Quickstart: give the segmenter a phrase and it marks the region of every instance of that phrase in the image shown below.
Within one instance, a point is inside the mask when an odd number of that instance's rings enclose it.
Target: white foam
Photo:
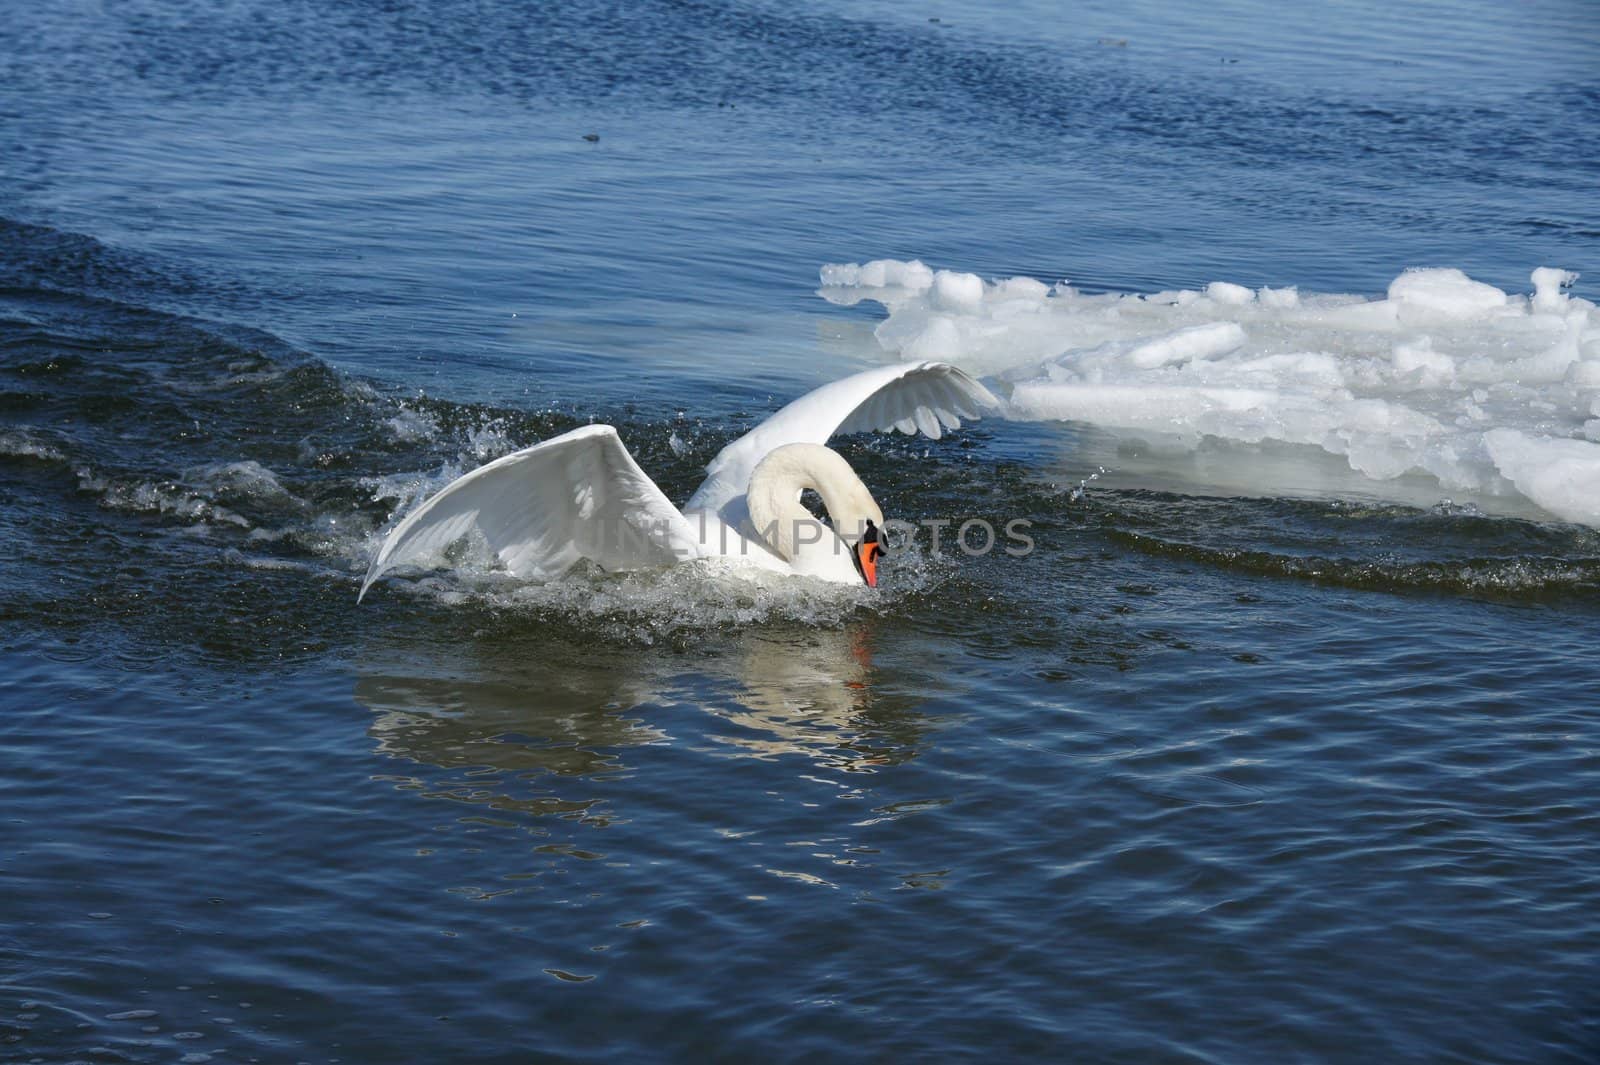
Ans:
[[[253,459],[230,463],[217,463],[194,467],[185,471],[181,483],[192,491],[212,498],[233,499],[245,499],[297,507],[303,503],[285,488],[274,473]]]
[[[76,469],[79,490],[99,496],[102,505],[111,509],[155,514],[174,519],[202,531],[214,526],[227,526],[250,531],[252,536],[271,535],[255,525],[240,510],[259,514],[266,511],[298,518],[307,511],[307,503],[285,488],[273,472],[251,459],[232,463],[216,463],[188,468],[172,480],[137,480],[102,476],[87,466]]]
[[[0,433],[0,455],[32,459],[44,462],[62,462],[67,460],[63,452],[52,444],[39,439],[27,432],[7,430]]]
[[[1530,503],[1559,518],[1600,526],[1600,319],[1592,302],[1569,294],[1577,275],[1551,266],[1532,271],[1533,292],[1513,295],[1448,268],[1409,269],[1394,280],[1382,298],[1304,292],[1290,286],[1250,289],[1228,282],[1151,294],[1084,295],[1070,287],[1017,277],[984,284],[969,274],[930,270],[922,262],[824,266],[822,296],[841,305],[875,299],[889,311],[874,333],[881,348],[903,359],[938,358],[1002,380],[1014,419],[1086,421],[1140,439],[1192,450],[1227,442],[1264,448],[1311,447],[1338,456],[1376,485],[1425,473],[1449,496],[1520,511]]]
[[[648,644],[680,633],[779,622],[798,622],[814,628],[836,628],[861,611],[880,612],[894,609],[909,597],[925,594],[950,575],[950,562],[928,556],[918,544],[894,553],[877,589],[775,573],[718,559],[702,559],[661,569],[607,574],[583,564],[557,580],[539,582],[513,577],[500,567],[486,547],[467,540],[435,561],[447,568],[405,568],[378,586],[384,594],[425,598],[450,606],[476,604],[507,611],[556,614],[570,621],[598,628],[612,638]]]
[[[384,423],[396,442],[407,443],[436,439],[440,429],[437,419],[430,413],[413,409],[402,405],[397,413]]]
[[[87,468],[78,471],[79,490],[99,494],[102,505],[112,509],[157,514],[174,518],[194,526],[220,524],[245,529],[252,528],[249,520],[213,499],[172,482],[117,482],[98,477]]]

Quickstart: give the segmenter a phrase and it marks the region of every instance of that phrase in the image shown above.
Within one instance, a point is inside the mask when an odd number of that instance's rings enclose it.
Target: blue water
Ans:
[[[868,604],[685,597],[681,588],[583,578],[538,596],[492,595],[461,573],[387,582],[354,606],[372,540],[418,485],[595,418],[615,423],[644,467],[681,500],[715,450],[790,397],[879,360],[871,305],[840,309],[815,296],[820,264],[887,257],[1120,293],[1233,282],[1372,295],[1409,265],[1447,265],[1516,292],[1538,264],[1600,275],[1600,12],[1588,3],[1351,5],[1316,13],[1254,2],[1011,7],[674,3],[146,3],[12,7],[0,24],[0,1049],[16,1061],[497,1061],[910,1060],[1589,1062],[1600,1056],[1599,533],[1583,526],[1339,495],[1210,495],[1182,473],[1073,492],[1110,457],[1087,426],[986,421],[939,442],[869,437],[840,444],[889,514],[1027,517],[1038,549],[1026,558],[923,558]]]

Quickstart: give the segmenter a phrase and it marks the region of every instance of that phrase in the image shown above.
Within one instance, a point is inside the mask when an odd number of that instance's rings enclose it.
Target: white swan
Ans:
[[[924,361],[869,370],[818,388],[790,404],[719,452],[707,468],[708,478],[679,511],[635,462],[612,427],[603,424],[580,428],[495,460],[451,482],[392,528],[369,566],[357,602],[384,572],[403,563],[426,561],[463,536],[478,534],[513,575],[554,580],[584,558],[610,571],[652,568],[698,558],[720,557],[769,570],[840,582],[876,584],[877,532],[884,518],[870,493],[843,458],[823,445],[832,435],[892,429],[934,437],[1000,405],[988,390],[956,367]],[[828,512],[832,527],[818,522],[799,502],[805,489],[816,490]]]

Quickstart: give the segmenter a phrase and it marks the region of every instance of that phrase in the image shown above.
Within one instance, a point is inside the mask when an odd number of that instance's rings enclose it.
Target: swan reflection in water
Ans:
[[[445,774],[402,771],[381,777],[409,791],[498,811],[572,817],[604,824],[615,816],[612,803],[627,796],[615,783],[649,771],[648,747],[685,742],[724,757],[772,759],[801,755],[832,771],[871,771],[909,760],[935,721],[917,709],[930,695],[927,678],[891,664],[878,646],[877,619],[868,618],[834,630],[781,627],[709,636],[692,656],[617,646],[599,646],[529,634],[459,642],[385,644],[359,662],[354,696],[374,713],[369,729],[381,756],[445,770]],[[927,649],[907,649],[913,662]]]
[[[831,768],[857,771],[899,763],[914,756],[916,743],[930,723],[914,710],[922,698],[893,693],[885,670],[875,666],[876,632],[871,621],[843,629],[746,635],[723,663],[727,673],[735,682],[726,698],[708,701],[703,709],[726,723],[711,738],[734,754],[765,758],[804,753]]]

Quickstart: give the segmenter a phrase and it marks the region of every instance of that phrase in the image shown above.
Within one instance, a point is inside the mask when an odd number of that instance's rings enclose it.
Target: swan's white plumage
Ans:
[[[766,455],[752,473],[743,505],[750,527],[787,565],[788,571],[843,583],[854,583],[863,577],[856,567],[852,545],[861,539],[869,524],[882,528],[885,518],[870,492],[840,454],[822,445],[802,442],[782,445]],[[803,490],[815,491],[820,497],[831,521],[825,527],[799,503]],[[691,516],[708,513],[691,511]]]
[[[791,443],[825,444],[832,436],[895,429],[910,435],[920,431],[937,440],[945,429],[959,428],[962,417],[972,421],[999,405],[993,394],[958,368],[939,363],[922,362],[892,365],[862,372],[820,387],[785,406],[753,430],[723,448],[707,467],[708,477],[685,505],[685,511],[709,510],[736,524],[743,516],[741,507],[728,505],[742,500],[754,469],[764,457],[778,447]]]
[[[477,533],[511,573],[528,578],[554,578],[586,557],[606,569],[622,570],[665,565],[699,554],[697,532],[638,466],[610,425],[594,425],[577,429],[495,460],[455,480],[409,515],[391,531],[369,567],[360,595],[388,568],[434,557],[459,538]]]
[[[425,502],[391,530],[369,566],[360,596],[387,570],[406,563],[430,560],[461,537],[479,535],[511,573],[528,578],[556,578],[585,558],[610,571],[651,568],[705,555],[737,558],[764,568],[810,573],[837,580],[853,580],[853,564],[843,561],[785,559],[740,535],[749,518],[746,499],[756,467],[775,450],[790,444],[824,444],[833,435],[875,430],[920,431],[933,438],[999,406],[992,393],[961,371],[948,365],[926,362],[875,368],[823,386],[790,403],[756,428],[725,447],[707,467],[708,476],[680,513],[635,462],[611,426],[586,426],[503,457],[457,479]]]

